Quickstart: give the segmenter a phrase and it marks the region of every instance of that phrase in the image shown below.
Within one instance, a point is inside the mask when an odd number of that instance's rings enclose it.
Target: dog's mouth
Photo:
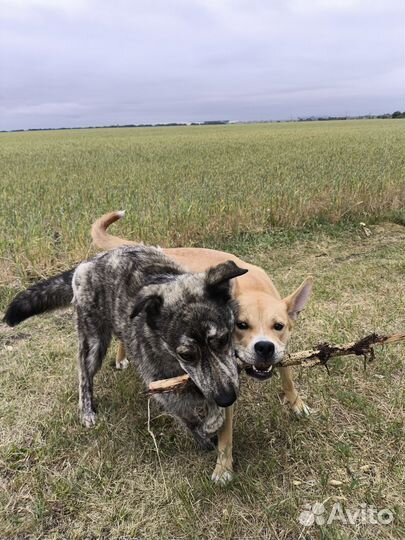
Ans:
[[[258,380],[266,380],[272,377],[274,370],[275,364],[271,364],[270,366],[261,366],[258,364],[248,363],[242,359],[237,350],[235,350],[235,356],[237,360],[238,366],[238,372],[244,370],[247,375]]]
[[[259,368],[255,366],[251,366],[245,367],[245,371],[247,375],[253,378],[260,380],[268,380],[271,376],[272,378],[274,365],[270,365],[269,367],[265,368]]]

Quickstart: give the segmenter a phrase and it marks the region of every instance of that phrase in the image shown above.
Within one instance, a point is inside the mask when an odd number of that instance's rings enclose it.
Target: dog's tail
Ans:
[[[139,245],[142,242],[136,242],[127,240],[111,235],[107,232],[107,228],[116,221],[124,217],[126,211],[116,211],[105,214],[94,222],[91,230],[91,234],[94,244],[98,247],[104,250],[110,250],[124,245],[129,246]]]
[[[75,268],[73,268],[58,275],[45,280],[39,281],[27,289],[19,293],[8,306],[3,320],[10,326],[15,326],[29,317],[69,305],[73,298],[72,280]]]

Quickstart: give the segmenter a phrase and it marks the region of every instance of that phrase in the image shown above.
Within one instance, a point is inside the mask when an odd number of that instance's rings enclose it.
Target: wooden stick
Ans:
[[[150,394],[157,393],[162,393],[172,391],[179,387],[183,387],[190,380],[190,376],[188,374],[184,374],[176,377],[154,381],[150,383],[148,388]]]
[[[374,347],[398,342],[405,339],[405,334],[395,334],[388,336],[383,336],[376,334],[371,334],[357,341],[342,345],[331,345],[325,342],[320,344],[315,348],[311,350],[302,351],[290,354],[286,354],[283,359],[276,367],[298,366],[307,367],[312,367],[318,365],[326,365],[331,358],[350,355],[361,356],[366,359],[369,355],[373,360],[374,354]],[[191,383],[189,375],[185,374],[180,376],[172,378],[154,381],[149,384],[149,394],[168,392],[176,390],[184,389],[186,384]]]
[[[377,334],[371,334],[359,340],[339,346],[322,343],[312,350],[302,351],[286,355],[277,367],[297,366],[310,367],[317,365],[326,365],[329,359],[335,357],[353,355],[365,357],[370,354],[373,359],[374,350],[374,346],[379,345],[383,345],[397,342],[405,339],[405,334],[396,334],[388,336],[381,336]]]

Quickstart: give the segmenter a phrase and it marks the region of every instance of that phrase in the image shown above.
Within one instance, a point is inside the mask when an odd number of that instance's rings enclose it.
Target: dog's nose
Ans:
[[[273,343],[269,341],[259,341],[254,345],[254,349],[257,355],[263,359],[267,360],[269,359],[274,355],[275,347]]]
[[[223,392],[214,398],[217,405],[221,407],[228,407],[230,406],[236,401],[237,397],[236,391],[233,389],[226,392]]]

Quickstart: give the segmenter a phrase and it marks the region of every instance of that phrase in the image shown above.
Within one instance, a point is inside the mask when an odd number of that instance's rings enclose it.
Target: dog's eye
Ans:
[[[195,355],[194,351],[190,350],[183,350],[185,351],[178,352],[178,354],[183,361],[188,362],[193,361],[195,357]]]
[[[279,322],[276,322],[274,325],[274,329],[277,331],[281,331],[284,327],[284,324]]]
[[[246,330],[250,327],[249,326],[245,321],[238,321],[236,324],[237,328],[241,330]]]

